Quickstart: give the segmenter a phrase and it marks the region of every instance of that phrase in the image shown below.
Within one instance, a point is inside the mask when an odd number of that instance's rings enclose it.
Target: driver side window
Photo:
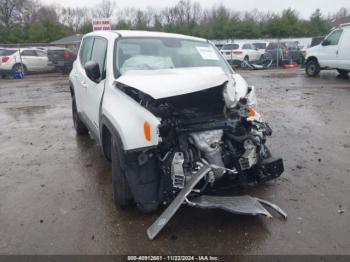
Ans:
[[[343,30],[336,30],[338,31],[334,31],[331,35],[328,36],[326,40],[329,41],[329,45],[338,45],[340,38],[342,34]]]

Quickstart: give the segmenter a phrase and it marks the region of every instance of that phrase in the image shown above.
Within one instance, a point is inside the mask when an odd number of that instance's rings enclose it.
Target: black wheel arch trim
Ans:
[[[73,83],[70,79],[69,82],[69,87],[71,95],[71,97],[74,97],[75,96],[75,92]]]
[[[313,56],[311,56],[307,58],[305,62],[306,65],[307,63],[314,60],[319,64],[317,57]]]

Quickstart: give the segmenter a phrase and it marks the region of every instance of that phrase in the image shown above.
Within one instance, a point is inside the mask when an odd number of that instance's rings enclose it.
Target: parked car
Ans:
[[[243,43],[238,43],[228,44],[224,45],[220,51],[226,60],[227,60],[233,63],[239,63],[245,60],[246,61],[257,61],[261,59],[262,55],[254,45],[250,43],[246,43],[242,42]]]
[[[255,48],[257,48],[259,52],[263,55],[266,53],[266,48],[269,43],[267,42],[254,42],[253,44]]]
[[[48,60],[47,53],[42,50],[37,49],[33,48],[22,48],[20,49],[5,49],[0,51],[0,55],[1,59],[0,62],[0,73],[3,75],[12,73],[18,71],[24,71],[24,73],[31,72],[48,71],[53,69],[48,64]]]
[[[350,71],[350,24],[345,24],[331,31],[320,44],[311,48],[307,50],[306,65],[306,74],[309,76],[317,76],[321,70],[328,69],[337,69],[340,75],[347,76]]]
[[[54,47],[50,47],[49,49],[48,47],[48,52],[49,64],[54,66],[56,71],[62,72],[63,73],[67,73],[67,74],[72,70],[73,64],[76,58],[76,54],[72,51],[68,49],[64,48]]]
[[[90,134],[101,147],[103,154],[112,163],[112,176],[113,198],[116,205],[126,206],[133,202],[143,211],[153,211],[161,205],[169,205],[170,211],[163,215],[169,215],[148,232],[151,239],[185,201],[200,201],[196,196],[206,193],[221,181],[226,185],[246,185],[251,182],[263,182],[280,176],[283,171],[283,163],[281,159],[273,158],[265,144],[266,136],[271,135],[271,129],[258,115],[254,87],[250,87],[242,77],[236,73],[222,57],[214,45],[204,39],[181,35],[155,32],[131,31],[95,31],[84,36],[75,62],[69,77],[74,127],[78,135]],[[206,207],[214,207],[215,203],[206,196]],[[254,204],[246,208],[253,214],[257,214]]]
[[[266,50],[267,55],[272,58],[274,63],[276,63],[278,58],[278,60],[279,62],[283,60],[288,58],[288,48],[286,44],[282,42],[271,42],[267,45]]]
[[[285,59],[298,63],[300,63],[302,59],[303,55],[301,50],[297,41],[287,41],[289,42],[284,42],[285,45],[288,49],[287,55],[286,55]]]

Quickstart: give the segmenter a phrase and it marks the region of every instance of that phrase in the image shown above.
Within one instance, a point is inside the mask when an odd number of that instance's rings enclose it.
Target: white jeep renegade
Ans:
[[[263,182],[280,176],[283,171],[283,163],[281,159],[274,159],[265,145],[265,137],[271,134],[271,130],[257,112],[254,88],[248,86],[245,80],[232,70],[212,43],[204,39],[174,34],[134,31],[103,31],[86,34],[83,38],[77,59],[74,64],[70,79],[74,125],[78,136],[89,132],[100,145],[105,156],[112,164],[113,197],[116,204],[122,207],[134,202],[141,210],[150,211],[161,205],[169,205],[183,189],[187,190],[182,199],[193,199],[204,193],[208,194],[223,187],[236,186],[232,189],[252,183]],[[253,209],[252,214],[260,213]]]

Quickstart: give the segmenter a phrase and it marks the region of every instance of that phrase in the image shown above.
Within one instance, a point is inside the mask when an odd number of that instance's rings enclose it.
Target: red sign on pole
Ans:
[[[107,31],[111,30],[111,24],[110,19],[106,18],[94,18],[92,22],[93,30],[94,31]]]

